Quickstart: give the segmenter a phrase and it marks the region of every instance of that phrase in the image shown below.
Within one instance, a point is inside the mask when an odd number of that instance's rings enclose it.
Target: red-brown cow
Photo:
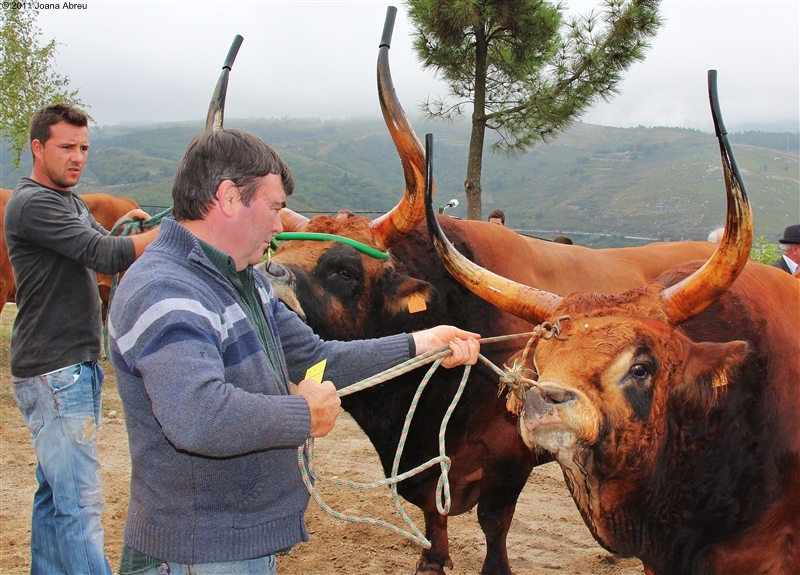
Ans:
[[[7,245],[3,231],[3,225],[6,205],[13,191],[0,188],[0,311],[1,313],[5,303],[14,301],[16,291],[13,270],[9,261]]]
[[[527,332],[531,324],[492,307],[471,294],[449,276],[436,257],[424,226],[424,153],[397,100],[388,67],[388,43],[383,41],[378,66],[379,96],[386,121],[404,167],[407,194],[391,212],[372,221],[358,216],[304,218],[285,209],[282,215],[286,230],[340,235],[379,250],[391,250],[391,257],[384,261],[366,255],[345,243],[302,240],[284,242],[272,258],[289,272],[272,282],[277,295],[300,314],[322,338],[347,340],[413,331],[446,322],[488,336]],[[527,450],[517,431],[517,417],[507,411],[505,399],[498,397],[498,376],[483,365],[474,367],[467,387],[449,423],[445,446],[451,461],[452,515],[461,514],[478,505],[477,517],[488,542],[483,574],[511,574],[505,543],[517,499],[533,466],[551,459]],[[615,250],[595,250],[526,238],[498,225],[441,217],[441,223],[472,260],[524,283],[546,286],[562,295],[581,289],[612,292],[630,288],[650,280],[675,263],[710,255],[715,247],[705,242],[688,242]],[[389,474],[408,407],[425,370],[418,370],[384,385],[341,398],[342,404],[369,437],[381,459],[385,472]],[[416,417],[411,426],[400,467],[403,472],[438,455],[438,428],[462,375],[441,369],[421,398]],[[447,517],[438,513],[435,504],[437,470],[431,469],[398,485],[401,496],[423,510],[431,548],[423,551],[416,570],[421,573],[444,573],[444,566],[452,567],[447,532]],[[521,341],[487,346],[481,351],[497,365],[525,343]],[[532,259],[547,262],[535,268],[525,263]]]
[[[103,193],[85,194],[80,196],[97,222],[107,230],[111,230],[116,223],[130,211],[139,207],[134,200]],[[0,312],[6,302],[14,302],[15,290],[13,271],[8,258],[8,252],[3,231],[3,220],[6,204],[12,192],[11,190],[0,189]],[[98,289],[103,305],[103,318],[105,318],[113,277],[97,273]]]
[[[725,237],[708,263],[680,264],[649,285],[616,296],[576,293],[565,297],[515,284],[477,268],[455,253],[438,231],[436,244],[449,269],[486,299],[533,323],[552,322],[556,336],[538,343],[534,357],[537,380],[525,395],[519,431],[533,451],[546,450],[555,455],[583,519],[599,543],[616,554],[641,558],[648,575],[793,575],[800,572],[800,332],[798,328],[800,284],[786,272],[747,261],[752,237],[752,216],[723,130],[718,129],[729,198]]]
[[[118,221],[131,211],[140,207],[134,200],[102,193],[84,194],[80,196],[97,222],[106,230],[111,231]],[[98,287],[99,294],[102,301],[102,317],[105,322],[113,281],[113,276],[97,273]]]
[[[346,340],[413,331],[446,322],[488,336],[527,332],[532,325],[481,301],[452,279],[434,256],[426,230],[418,227],[391,248],[391,259],[382,262],[339,242],[285,241],[272,259],[288,270],[287,277],[272,281],[276,294],[324,338]],[[448,427],[447,454],[451,459],[452,515],[458,515],[478,505],[478,520],[486,536],[487,552],[482,573],[510,574],[505,543],[516,501],[533,466],[548,461],[548,457],[531,453],[519,440],[516,417],[507,411],[505,398],[498,397],[498,376],[481,364],[473,369],[470,381]],[[583,259],[569,249],[577,247],[527,239],[505,228],[483,222],[463,221],[441,216],[441,222],[461,251],[477,262],[524,283],[546,285],[560,294],[572,293],[582,285],[600,291],[611,285],[635,286],[643,275],[653,279],[657,273],[610,262],[618,255],[612,250],[588,250]],[[418,370],[384,385],[341,398],[342,404],[369,437],[389,474],[407,409],[424,372]],[[438,426],[459,383],[460,373],[439,369],[422,398],[405,447],[401,473],[437,455]],[[443,573],[443,566],[451,566],[447,533],[447,517],[439,515],[435,507],[437,473],[433,470],[399,485],[401,496],[424,510],[427,536],[433,547],[422,552],[417,572]],[[352,217],[344,221],[321,215],[310,220],[301,230],[340,235],[378,248],[366,217]],[[693,242],[688,245],[655,245],[629,250],[649,253],[648,262],[667,266],[714,250],[707,242]],[[498,366],[526,341],[485,346],[481,352]],[[580,273],[587,259],[598,259],[597,273]],[[537,266],[535,274],[525,261],[550,260],[548,265]]]

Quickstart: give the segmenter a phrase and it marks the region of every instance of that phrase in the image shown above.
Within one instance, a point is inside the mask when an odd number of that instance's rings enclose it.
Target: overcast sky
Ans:
[[[380,116],[375,79],[376,60],[386,9],[391,4],[399,8],[389,60],[399,98],[411,118],[417,117],[420,100],[446,95],[446,86],[418,64],[411,46],[411,28],[403,3],[382,0],[342,1],[161,2],[76,0],[87,9],[74,9],[40,10],[38,18],[42,42],[55,38],[60,44],[56,62],[57,72],[68,76],[98,124],[204,120],[212,92],[229,47],[236,33],[245,38],[231,74],[225,118],[282,117],[337,119]],[[722,112],[729,132],[751,129],[799,131],[800,99],[800,1],[669,1],[661,6],[665,21],[645,61],[634,65],[626,74],[618,95],[610,104],[598,104],[583,118],[584,122],[613,126],[677,126],[712,131],[707,95],[706,70],[717,69]],[[597,6],[598,1],[566,1],[572,12],[584,13]]]

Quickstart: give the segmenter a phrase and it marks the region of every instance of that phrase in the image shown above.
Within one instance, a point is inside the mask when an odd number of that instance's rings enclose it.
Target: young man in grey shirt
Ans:
[[[94,220],[84,202],[70,190],[80,178],[89,151],[88,117],[80,110],[62,103],[40,108],[32,117],[30,140],[34,163],[30,178],[22,178],[8,201],[4,221],[4,231],[15,280],[18,311],[11,334],[10,361],[15,398],[30,431],[38,462],[36,470],[38,488],[34,497],[31,533],[31,573],[49,575],[57,573],[87,575],[111,573],[104,552],[104,540],[100,517],[104,503],[97,449],[97,429],[100,415],[103,374],[98,362],[101,355],[101,309],[95,272],[112,274],[125,270],[156,236],[156,230],[132,237],[112,237]],[[148,218],[142,210],[134,210],[124,217]]]

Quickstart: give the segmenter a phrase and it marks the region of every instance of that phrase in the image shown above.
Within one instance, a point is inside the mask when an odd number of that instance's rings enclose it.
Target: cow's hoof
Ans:
[[[420,557],[417,563],[414,575],[445,575],[444,567],[453,568],[453,564],[452,559],[448,557],[443,565],[432,563],[428,561],[423,557]]]

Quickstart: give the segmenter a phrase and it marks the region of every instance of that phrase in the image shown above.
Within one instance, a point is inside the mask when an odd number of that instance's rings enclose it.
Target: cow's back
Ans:
[[[694,260],[707,260],[716,249],[716,245],[706,242],[689,241],[673,242],[657,242],[638,247],[594,249],[582,246],[562,244],[522,235],[504,227],[485,222],[439,217],[439,222],[446,236],[456,247],[458,251],[485,269],[516,282],[560,295],[567,295],[574,292],[616,294],[647,285],[672,266]],[[416,232],[428,237],[424,223]],[[439,259],[431,256],[433,261]]]

